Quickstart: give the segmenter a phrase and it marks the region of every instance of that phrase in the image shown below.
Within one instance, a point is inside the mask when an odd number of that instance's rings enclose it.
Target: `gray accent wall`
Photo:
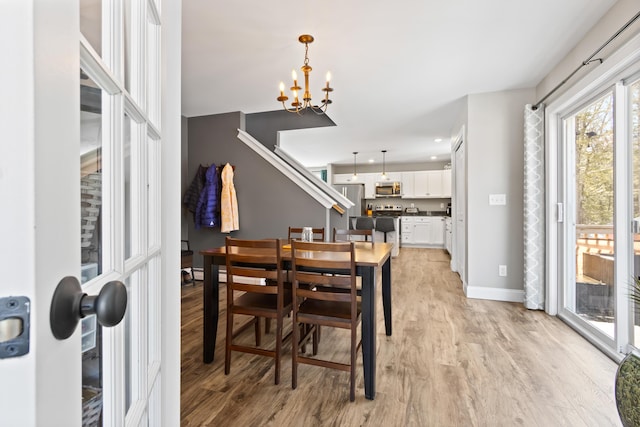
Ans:
[[[188,172],[188,118],[181,116],[181,175],[181,194],[184,195],[190,183]],[[185,209],[181,209],[181,239],[188,239],[188,219],[191,214]]]
[[[188,118],[188,185],[192,181],[199,165],[224,164],[229,163],[235,166],[234,185],[237,193],[240,230],[229,233],[221,233],[219,227],[195,229],[193,218],[190,213],[187,220],[188,234],[191,246],[195,253],[194,263],[198,266],[202,266],[202,258],[198,252],[203,249],[224,245],[225,236],[241,238],[287,238],[288,226],[304,226],[325,227],[328,212],[310,196],[237,138],[237,129],[245,129],[246,115],[240,112]],[[338,224],[344,219],[331,209],[331,224]]]
[[[278,143],[278,132],[281,131],[312,128],[331,126],[335,126],[335,123],[326,115],[318,115],[312,112],[308,112],[302,115],[299,115],[282,110],[273,111],[249,114],[246,115],[246,131],[272,151]]]

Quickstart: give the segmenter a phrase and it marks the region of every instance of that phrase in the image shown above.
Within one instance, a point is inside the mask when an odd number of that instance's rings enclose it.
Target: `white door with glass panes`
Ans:
[[[180,6],[166,2],[161,13],[160,0],[74,0],[62,1],[26,0],[0,3],[0,54],[12,65],[0,67],[0,77],[4,83],[0,130],[4,143],[0,145],[0,235],[0,273],[8,279],[0,282],[0,426],[152,426],[179,425],[179,302],[179,187],[165,182],[179,182],[179,73],[166,64],[180,62]],[[52,297],[63,277],[65,283],[74,283],[80,293],[103,300],[108,284],[120,282],[126,288],[127,304],[122,321],[113,327],[101,327],[95,315],[88,315],[67,329],[69,338],[54,337],[58,316],[51,316]],[[79,298],[59,312],[79,313]],[[166,202],[175,199],[175,210]]]

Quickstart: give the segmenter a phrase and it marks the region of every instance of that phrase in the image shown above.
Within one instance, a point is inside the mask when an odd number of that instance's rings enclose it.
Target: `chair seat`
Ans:
[[[242,307],[255,309],[257,308],[269,311],[273,311],[275,313],[277,309],[277,295],[273,294],[246,293],[236,298],[234,305],[236,307]],[[290,291],[286,290],[283,295],[283,305],[285,309],[291,305],[292,295]]]
[[[306,314],[321,317],[329,317],[343,320],[348,328],[350,325],[351,307],[349,302],[324,301],[307,299],[299,307],[298,314],[302,315]],[[357,303],[357,313],[359,317],[361,313],[361,305],[359,301]]]

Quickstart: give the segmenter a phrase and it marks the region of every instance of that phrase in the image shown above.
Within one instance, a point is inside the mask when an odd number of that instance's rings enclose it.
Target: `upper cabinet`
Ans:
[[[414,181],[416,172],[402,172],[401,177],[401,182],[402,198],[415,198],[415,188]]]
[[[452,196],[452,180],[451,169],[446,169],[442,171],[442,187],[443,197],[447,198],[451,198]]]
[[[419,198],[451,198],[451,170],[429,170],[426,171],[391,172],[387,173],[387,182],[401,182],[402,194],[402,198],[408,199]],[[354,181],[352,173],[345,174],[333,174],[333,184],[364,184],[365,199],[375,199],[375,184],[382,181],[380,173],[359,173]]]
[[[403,190],[403,198],[451,198],[451,170],[431,170],[426,171],[408,172],[403,175],[403,186],[406,186],[404,178],[405,174],[407,175],[407,181],[411,183],[410,174],[413,174],[413,182],[408,187]]]
[[[375,192],[375,184],[379,175],[375,173],[367,173],[362,175],[363,177],[365,196],[366,199],[372,199],[376,197]]]
[[[363,182],[357,181],[353,181],[353,174],[334,174],[333,177],[333,184],[350,184],[361,183]],[[360,176],[357,177],[360,178]]]

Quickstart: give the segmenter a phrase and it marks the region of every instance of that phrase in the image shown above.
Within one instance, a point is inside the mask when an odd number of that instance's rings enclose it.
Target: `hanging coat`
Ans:
[[[239,230],[238,207],[236,193],[233,181],[233,177],[234,175],[232,167],[228,162],[222,170],[221,178],[222,180],[221,205],[221,232],[227,233],[235,230]]]
[[[218,199],[218,179],[215,165],[211,165],[207,170],[205,175],[206,179],[205,184],[199,198],[196,213],[195,227],[198,229],[201,227],[216,227],[220,225],[219,217],[217,213]]]
[[[183,199],[183,203],[186,208],[193,214],[194,222],[196,221],[196,215],[199,199],[205,184],[206,180],[205,176],[207,168],[201,165],[199,165],[198,169],[194,178],[192,182],[186,192]]]

